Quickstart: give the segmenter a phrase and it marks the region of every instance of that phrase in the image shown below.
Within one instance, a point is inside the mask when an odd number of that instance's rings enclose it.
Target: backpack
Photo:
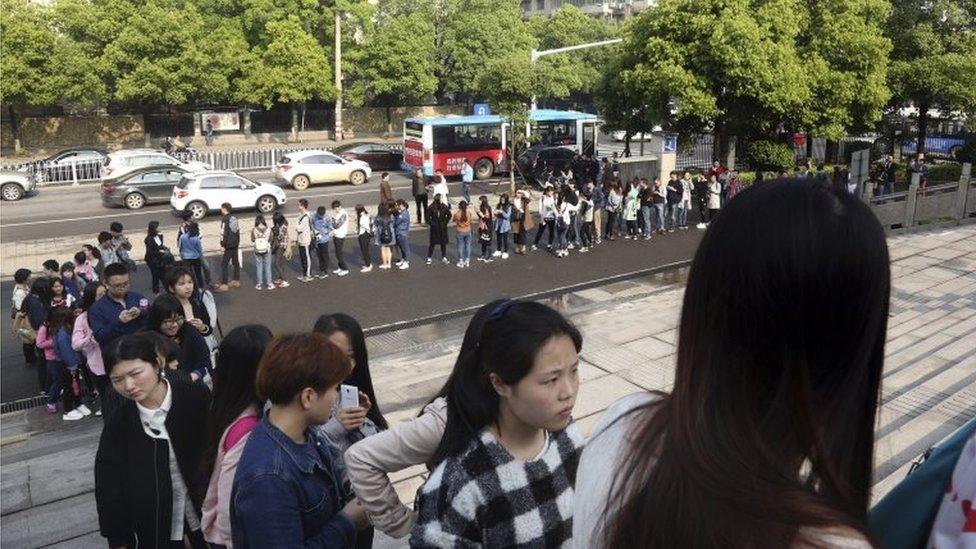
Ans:
[[[260,255],[264,255],[270,250],[271,246],[270,241],[266,233],[263,234],[256,231],[254,245],[254,250],[256,254]]]
[[[579,210],[579,214],[581,217],[585,215],[588,211],[590,206],[589,207],[589,202],[583,200]]]
[[[393,236],[392,232],[390,228],[391,223],[387,221],[386,222],[382,222],[378,238],[380,243],[386,245],[391,244],[393,240]]]

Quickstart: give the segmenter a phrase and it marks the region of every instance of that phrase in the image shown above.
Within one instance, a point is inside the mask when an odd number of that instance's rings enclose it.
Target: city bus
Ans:
[[[422,168],[428,174],[441,169],[446,176],[458,175],[465,158],[472,165],[477,179],[486,179],[497,173],[505,173],[508,169],[507,141],[510,124],[498,115],[471,115],[422,118],[407,118],[404,123],[403,135],[404,167],[410,169]],[[530,122],[524,130],[526,136],[534,143],[565,147],[581,154],[593,154],[596,149],[598,119],[595,114],[574,111],[534,110],[530,112]]]

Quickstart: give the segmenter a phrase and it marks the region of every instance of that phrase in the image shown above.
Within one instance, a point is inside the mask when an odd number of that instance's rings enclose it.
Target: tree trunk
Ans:
[[[291,133],[290,140],[294,142],[297,140],[297,127],[298,123],[297,108],[296,103],[292,102],[290,106],[291,108]]]
[[[630,157],[631,151],[630,152],[631,139],[631,135],[629,131],[626,131],[624,138],[624,144],[623,157]]]
[[[927,134],[927,124],[929,120],[928,111],[931,105],[927,102],[922,102],[918,105],[919,111],[917,123],[918,124],[917,139],[917,152],[916,157],[925,153],[925,141]]]
[[[392,109],[391,105],[386,107],[387,129],[387,137],[391,136],[393,135],[392,118]]]
[[[509,187],[509,196],[514,197],[516,188],[515,181],[515,155],[516,137],[514,128],[516,124],[512,123],[510,127],[511,131],[510,138],[510,146],[508,152]]]
[[[20,120],[13,105],[12,104],[8,106],[8,111],[10,119],[12,132],[14,140],[14,151],[19,154],[21,150],[21,143]]]

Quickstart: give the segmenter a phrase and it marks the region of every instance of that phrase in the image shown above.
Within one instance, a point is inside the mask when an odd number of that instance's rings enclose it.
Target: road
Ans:
[[[477,306],[497,297],[537,296],[583,285],[605,283],[619,276],[683,262],[691,258],[703,231],[691,229],[654,238],[651,242],[619,240],[605,243],[586,254],[572,253],[568,258],[558,259],[544,250],[486,264],[474,261],[468,270],[438,263],[427,267],[423,260],[427,250],[427,230],[412,231],[410,241],[412,258],[410,270],[358,272],[361,262],[354,241],[347,239],[345,258],[352,272],[344,278],[333,276],[305,284],[297,282],[297,257],[292,263],[292,284],[290,288],[259,292],[254,289],[252,254],[246,254],[241,289],[216,295],[223,331],[245,323],[265,323],[277,333],[309,329],[320,314],[339,311],[351,313],[367,328],[378,328],[404,322],[421,323],[425,318]],[[0,400],[7,402],[36,394],[36,373],[25,368],[18,343],[10,327],[9,315],[3,315],[0,325],[2,348],[0,359]],[[146,293],[149,285],[147,269],[142,265],[134,277],[133,288]],[[0,303],[9,304],[12,282],[4,281],[0,286]],[[449,248],[449,257],[457,259],[453,243]],[[217,270],[217,262],[210,257],[211,268]]]
[[[93,239],[98,232],[105,230],[112,221],[121,221],[130,234],[142,234],[150,220],[159,220],[161,230],[174,229],[181,223],[168,204],[152,205],[139,210],[128,210],[121,208],[109,208],[102,205],[99,184],[74,187],[43,188],[37,194],[17,202],[4,202],[0,230],[0,241],[10,242],[78,235],[91,235]],[[301,198],[307,198],[313,206],[328,205],[335,199],[341,200],[350,210],[356,203],[375,204],[378,200],[379,174],[375,174],[364,184],[356,188],[346,183],[315,185],[304,191],[286,190],[289,211],[294,212],[294,203]],[[404,172],[393,172],[391,176],[391,184],[396,195],[412,202],[409,177]],[[258,182],[272,182],[270,171],[264,170],[242,174]],[[473,192],[488,192],[498,181],[497,180],[475,184]],[[449,181],[453,194],[459,193],[459,181]],[[205,222],[216,222],[220,214],[210,214]]]

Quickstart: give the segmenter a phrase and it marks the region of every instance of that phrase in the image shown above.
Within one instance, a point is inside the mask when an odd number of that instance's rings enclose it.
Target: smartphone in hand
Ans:
[[[350,385],[342,384],[340,387],[340,409],[356,408],[360,407],[359,396],[359,392],[357,387]]]

